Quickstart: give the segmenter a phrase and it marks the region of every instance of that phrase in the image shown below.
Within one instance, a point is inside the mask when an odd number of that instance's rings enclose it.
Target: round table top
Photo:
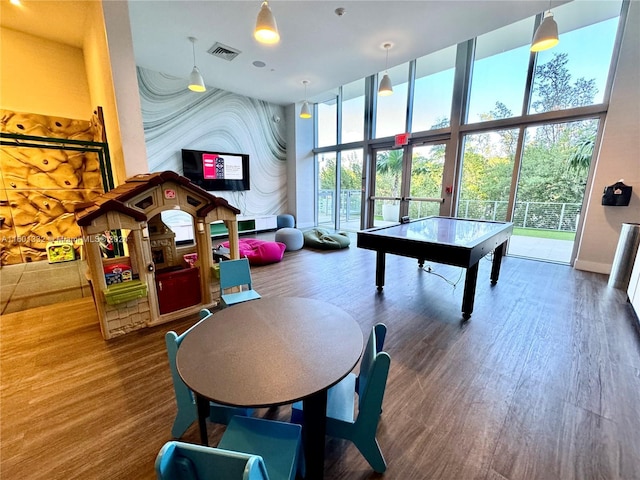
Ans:
[[[333,305],[315,299],[273,297],[244,302],[221,310],[199,324],[184,338],[178,350],[176,363],[179,374],[189,388],[209,400],[226,405],[258,408],[287,404],[300,400],[335,384],[352,371],[362,354],[363,336],[359,325],[349,314]]]

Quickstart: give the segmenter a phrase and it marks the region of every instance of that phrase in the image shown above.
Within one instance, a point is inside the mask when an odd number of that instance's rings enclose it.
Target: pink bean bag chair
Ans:
[[[239,251],[240,257],[246,257],[251,265],[263,265],[280,262],[282,260],[286,246],[284,243],[278,242],[268,241],[257,239],[239,239]],[[229,241],[221,243],[224,248],[229,248]]]

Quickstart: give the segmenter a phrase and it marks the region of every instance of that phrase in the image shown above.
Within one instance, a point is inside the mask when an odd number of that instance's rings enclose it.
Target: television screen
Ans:
[[[208,191],[241,191],[250,190],[249,161],[249,154],[243,154],[182,149],[183,175],[193,183]]]

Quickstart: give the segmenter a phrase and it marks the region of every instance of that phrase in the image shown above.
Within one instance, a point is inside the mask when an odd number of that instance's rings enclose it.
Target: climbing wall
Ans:
[[[54,142],[36,142],[26,139],[17,141],[17,145],[2,145],[0,152],[0,261],[2,265],[47,260],[46,245],[52,241],[71,241],[77,252],[80,247],[81,232],[75,221],[74,211],[77,204],[91,201],[104,192],[98,154],[94,152],[57,149]],[[52,139],[67,139],[83,141],[101,141],[103,128],[96,114],[91,120],[80,120],[0,110],[0,132]]]

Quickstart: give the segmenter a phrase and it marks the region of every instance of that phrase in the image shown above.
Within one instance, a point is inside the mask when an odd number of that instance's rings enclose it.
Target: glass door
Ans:
[[[377,227],[386,226],[399,221],[400,217],[400,203],[402,199],[402,186],[403,170],[405,151],[402,147],[393,149],[375,149],[373,152],[373,158],[375,162],[375,182],[372,196],[373,206],[371,212],[373,216],[372,226]]]
[[[442,194],[442,188],[446,147],[446,143],[436,143],[410,146],[410,175],[408,189],[403,200],[407,209],[402,215],[407,215],[412,219],[421,218],[440,214],[440,208],[443,203]]]
[[[402,216],[408,216],[413,219],[440,214],[440,208],[442,204],[442,187],[446,149],[446,143],[429,143],[431,144],[409,145],[398,148],[374,150],[373,155],[375,162],[375,183],[372,197],[373,226],[377,227],[399,222]]]

